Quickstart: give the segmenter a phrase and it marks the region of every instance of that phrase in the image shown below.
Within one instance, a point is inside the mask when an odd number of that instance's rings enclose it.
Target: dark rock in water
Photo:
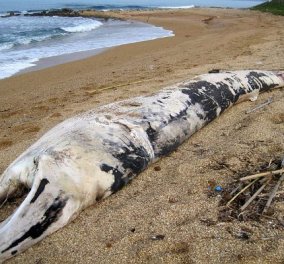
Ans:
[[[26,16],[48,16],[53,17],[51,16],[68,17],[86,17],[90,18],[91,17],[98,19],[102,19],[106,21],[109,19],[125,20],[120,17],[115,15],[109,14],[105,13],[107,12],[97,11],[93,9],[89,9],[89,10],[90,11],[94,11],[92,15],[84,15],[83,11],[83,10],[76,10],[71,9],[67,8],[62,8],[64,9],[55,9],[40,11],[29,11],[29,13],[23,15]],[[88,10],[84,10],[85,11],[88,11]]]
[[[80,15],[81,14],[77,11],[68,8],[64,8],[62,9],[57,9],[45,10],[40,12],[36,12],[31,14],[25,14],[25,16],[57,16],[74,17],[79,17]]]
[[[20,16],[20,12],[12,11],[7,12],[7,15],[3,16],[0,17],[5,18],[15,16]]]
[[[67,13],[71,13],[74,11],[72,9],[68,8],[62,8],[61,11]]]

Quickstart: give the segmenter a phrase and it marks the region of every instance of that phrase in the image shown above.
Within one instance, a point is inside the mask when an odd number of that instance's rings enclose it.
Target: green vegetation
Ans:
[[[256,6],[250,9],[254,10],[258,10],[264,12],[269,12],[276,15],[283,15],[284,17],[284,1],[282,0],[273,0],[275,1],[267,2],[266,2],[262,4]]]

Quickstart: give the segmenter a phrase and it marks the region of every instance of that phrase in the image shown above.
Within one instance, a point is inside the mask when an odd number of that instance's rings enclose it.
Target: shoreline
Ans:
[[[66,63],[91,57],[102,52],[107,49],[123,45],[153,40],[161,38],[172,37],[173,33],[162,28],[158,28],[151,24],[139,21],[135,21],[132,19],[123,19],[118,15],[113,15],[112,12],[98,12],[101,13],[107,13],[105,16],[105,24],[102,24],[102,29],[90,30],[89,38],[85,36],[88,45],[81,48],[79,42],[80,33],[84,34],[84,31],[77,34],[69,35],[64,39],[61,40],[63,45],[67,38],[67,45],[68,43],[68,37],[75,39],[77,48],[84,51],[74,51],[74,48],[70,51],[67,46],[65,50],[60,52],[67,52],[59,55],[53,55],[48,53],[44,55],[43,54],[33,57],[35,55],[30,55],[30,56],[34,62],[27,62],[23,60],[19,60],[18,62],[25,65],[26,68],[21,69],[9,76],[1,78],[5,79],[10,77],[28,72],[39,70]],[[97,21],[102,21],[102,16],[99,17],[97,11],[76,11],[76,17],[86,18],[90,19],[93,18]],[[73,10],[66,9],[69,11],[49,11],[56,14],[61,17],[73,17]],[[142,30],[147,30],[149,26],[149,33],[145,32],[141,36],[141,34],[136,37],[135,30],[139,30],[139,26],[144,27]],[[115,28],[115,23],[120,23],[121,20],[125,20],[129,25],[124,27],[123,23],[119,28]],[[45,12],[30,15],[31,17],[52,16]],[[111,38],[106,36],[112,33],[122,35]],[[110,23],[114,23],[114,32],[108,29]],[[44,46],[39,46],[40,51],[45,49],[49,46],[42,44],[38,44]],[[99,40],[98,44],[94,43],[97,37]],[[129,38],[127,37],[126,32],[129,32]],[[80,39],[80,41],[84,43],[84,39]],[[118,22],[110,22],[115,20]],[[5,74],[4,66],[2,66],[4,71]],[[24,54],[25,50],[22,51]]]
[[[284,150],[283,133],[283,121],[284,89],[261,95],[257,102],[245,102],[237,105],[193,136],[176,151],[141,173],[133,182],[114,195],[81,213],[73,222],[20,255],[11,259],[6,263],[91,263],[95,260],[100,263],[206,263],[210,252],[209,263],[271,262],[280,263],[284,258],[284,241],[276,238],[284,236],[284,231],[266,221],[260,222],[240,221],[222,222],[218,217],[220,198],[208,195],[208,183],[214,181],[225,188],[238,173],[255,169],[271,159],[282,155]],[[118,46],[88,58],[14,76],[0,81],[0,118],[1,122],[0,139],[0,173],[4,170],[13,160],[38,138],[55,125],[69,117],[97,106],[137,96],[150,94],[174,83],[185,80],[213,69],[230,70],[253,69],[281,69],[284,64],[284,18],[247,10],[223,9],[191,9],[182,10],[130,12],[120,13],[126,18],[150,23],[174,31],[175,37]],[[273,103],[262,110],[248,115],[245,111],[273,96]],[[0,209],[0,219],[4,219],[17,207],[15,203]],[[283,204],[276,201],[275,216],[284,214]],[[251,235],[246,241],[237,235],[243,230],[249,230]],[[157,234],[166,235],[163,241],[151,241],[150,237]]]
[[[85,59],[96,55],[105,51],[109,49],[110,48],[99,48],[101,49],[97,49],[85,51],[71,53],[55,56],[43,58],[34,63],[35,65],[22,70],[7,78],[9,78],[16,75],[20,75],[26,73],[41,70],[59,65],[71,62]]]
[[[183,7],[175,7],[145,8],[130,10],[111,10],[105,11],[95,10],[78,10],[67,8],[44,10],[29,15],[25,13],[25,16],[49,16],[72,17],[92,18],[99,19],[103,19],[107,20],[110,19],[127,20],[131,20],[126,16],[130,13],[160,12],[159,13],[174,11],[179,11],[199,9],[205,9],[198,6],[192,6],[187,8]],[[26,73],[40,70],[67,63],[88,58],[96,55],[116,46],[108,47],[83,51],[69,53],[50,57],[42,58],[37,61],[33,62],[34,65],[21,70],[8,77],[3,78],[5,79]],[[222,10],[247,10],[247,8],[211,7],[205,8],[209,10],[219,9]],[[149,16],[147,21],[143,21],[144,23],[154,25],[154,24],[149,23]],[[17,12],[16,14],[10,15],[7,17],[13,16],[17,16]],[[133,44],[133,43],[122,44],[122,45]],[[151,40],[144,40],[147,41],[153,41]],[[164,36],[159,38],[165,38]],[[143,40],[138,42],[144,42]]]

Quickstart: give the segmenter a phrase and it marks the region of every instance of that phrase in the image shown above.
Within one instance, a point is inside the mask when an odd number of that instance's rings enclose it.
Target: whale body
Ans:
[[[235,104],[245,100],[256,100],[259,93],[284,86],[284,72],[277,72],[251,70],[247,71],[224,72],[200,75],[191,80],[168,87],[153,95],[134,98],[102,106],[64,121],[53,128],[44,135],[13,162],[3,173],[0,179],[0,201],[12,196],[15,191],[24,186],[30,189],[29,193],[22,203],[11,216],[0,224],[0,262],[5,260],[21,252],[62,227],[75,218],[83,209],[108,196],[118,191],[136,176],[157,160],[173,151],[193,134]]]

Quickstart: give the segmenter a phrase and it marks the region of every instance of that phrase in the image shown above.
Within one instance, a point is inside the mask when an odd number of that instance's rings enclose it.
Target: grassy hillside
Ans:
[[[272,13],[276,15],[284,15],[284,4],[277,3],[273,2],[265,2],[265,3],[258,5],[250,9],[254,10],[258,10],[264,12],[268,12]]]

